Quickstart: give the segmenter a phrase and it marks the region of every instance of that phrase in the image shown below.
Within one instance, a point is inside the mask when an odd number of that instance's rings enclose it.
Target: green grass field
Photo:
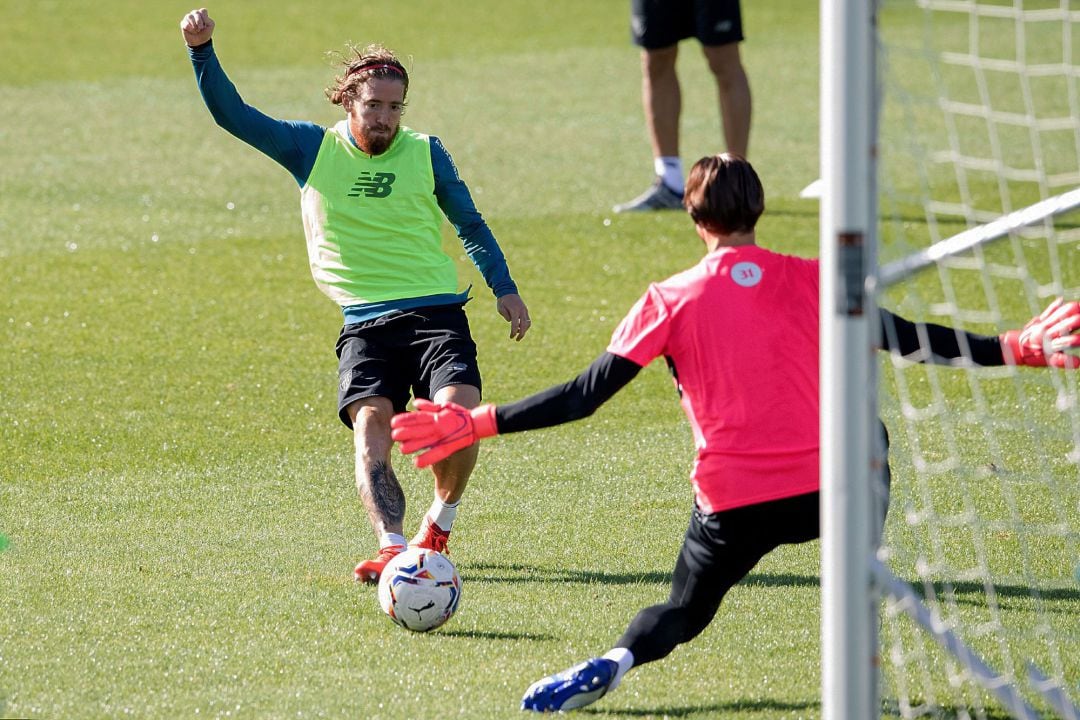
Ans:
[[[352,582],[352,567],[376,548],[353,485],[351,436],[336,418],[334,343],[341,313],[316,290],[309,275],[295,183],[283,169],[215,127],[199,97],[177,25],[189,7],[163,1],[6,3],[5,61],[0,69],[0,198],[0,716],[44,718],[517,718],[520,695],[533,680],[609,647],[639,608],[666,598],[671,567],[688,518],[691,438],[663,363],[656,363],[592,418],[574,425],[487,442],[455,526],[452,557],[464,578],[463,605],[451,623],[430,636],[405,633],[380,614],[373,589]],[[603,350],[616,323],[649,283],[695,263],[702,249],[686,215],[614,216],[609,207],[642,191],[652,174],[640,102],[639,67],[624,0],[327,5],[320,13],[274,0],[213,5],[218,55],[247,101],[271,115],[332,123],[338,117],[321,92],[332,76],[325,51],[380,40],[408,57],[413,76],[406,124],[442,137],[504,250],[536,324],[525,341],[515,345],[485,288],[468,305],[490,401],[507,401],[571,377]],[[767,719],[820,717],[818,543],[813,543],[770,555],[729,597],[707,633],[663,662],[641,668],[584,716]],[[818,205],[797,192],[818,175],[817,4],[764,0],[745,4],[743,52],[755,97],[750,155],[766,187],[768,209],[758,228],[760,244],[785,253],[817,254]],[[699,51],[687,42],[682,55],[684,160],[723,150],[714,90]],[[431,499],[431,480],[394,453],[413,530]],[[1080,594],[1065,589],[1059,612],[1080,613]],[[484,284],[462,256],[462,283]],[[446,246],[464,256],[449,229]]]

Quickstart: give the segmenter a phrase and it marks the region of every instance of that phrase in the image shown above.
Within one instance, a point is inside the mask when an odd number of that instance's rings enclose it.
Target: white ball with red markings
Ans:
[[[378,588],[378,598],[383,611],[396,623],[407,629],[418,632],[427,632],[442,625],[453,616],[459,605],[461,597],[461,580],[456,568],[446,556],[434,550],[410,547],[390,560],[381,573]]]

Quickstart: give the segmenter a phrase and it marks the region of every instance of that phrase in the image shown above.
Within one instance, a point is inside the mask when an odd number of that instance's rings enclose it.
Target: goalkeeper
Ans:
[[[423,467],[484,437],[545,427],[587,417],[658,356],[667,360],[698,450],[691,474],[695,503],[674,570],[669,600],[639,612],[611,651],[532,684],[523,700],[522,709],[553,711],[583,707],[616,687],[628,669],[666,657],[676,646],[694,639],[710,623],[727,591],[751,571],[761,558],[780,545],[806,542],[819,537],[819,261],[779,254],[757,246],[754,227],[765,206],[762,186],[750,163],[728,153],[699,160],[691,170],[684,202],[707,253],[697,265],[649,288],[618,326],[606,351],[575,379],[514,403],[471,409],[416,401],[418,411],[394,417],[393,436],[407,453],[424,449],[415,462]],[[881,309],[883,348],[920,362],[964,360],[982,366],[1012,364],[1076,369],[1080,359],[1061,351],[1080,346],[1080,304],[1056,301],[1022,330],[987,337],[935,325],[913,323]]]

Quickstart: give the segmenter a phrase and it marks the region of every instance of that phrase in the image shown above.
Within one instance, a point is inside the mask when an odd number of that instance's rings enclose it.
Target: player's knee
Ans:
[[[653,81],[676,78],[677,47],[654,50],[650,50],[642,52],[642,72]]]
[[[476,386],[465,384],[456,384],[443,387],[434,393],[433,401],[437,403],[443,403],[452,402],[468,409],[474,408],[480,404],[481,398],[480,390]]]
[[[745,70],[742,64],[737,44],[733,44],[710,48],[707,48],[704,53],[710,70],[716,79],[717,83],[723,86],[741,85],[747,82]]]
[[[393,416],[393,409],[388,405],[364,403],[359,400],[355,409],[350,408],[350,413],[353,418],[354,429],[356,433],[360,433],[385,427],[389,433],[390,421]]]
[[[389,454],[393,443],[391,435],[391,426],[390,422],[393,416],[393,408],[367,404],[358,408],[354,416],[353,427],[357,458],[362,462],[389,462]]]

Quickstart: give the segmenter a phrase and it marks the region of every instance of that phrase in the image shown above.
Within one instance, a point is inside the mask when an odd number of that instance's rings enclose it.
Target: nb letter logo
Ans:
[[[374,198],[385,198],[391,193],[393,184],[396,179],[395,173],[379,172],[373,173],[365,171],[360,173],[348,193],[348,197],[355,197],[364,196]]]

